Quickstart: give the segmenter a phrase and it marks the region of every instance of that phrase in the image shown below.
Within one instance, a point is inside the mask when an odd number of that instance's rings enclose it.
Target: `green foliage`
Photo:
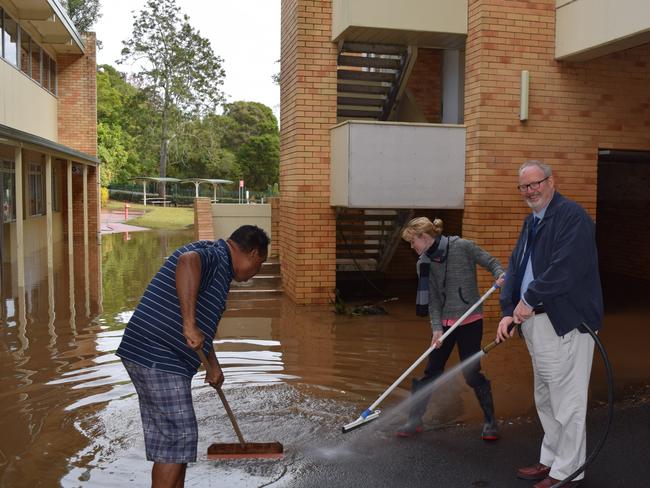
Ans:
[[[261,192],[278,181],[279,155],[279,137],[278,122],[270,108],[260,103],[239,101],[225,105],[223,116],[214,112],[224,99],[220,89],[225,75],[221,65],[223,60],[214,54],[207,40],[203,38],[190,26],[188,16],[182,16],[174,0],[148,0],[146,7],[135,17],[132,36],[125,42],[120,63],[133,62],[139,69],[130,80],[111,66],[99,66],[97,78],[98,104],[98,152],[103,164],[101,180],[103,185],[127,182],[130,177],[160,175],[181,178],[194,177],[245,180],[247,188]]]
[[[98,154],[102,162],[101,175],[101,184],[107,186],[112,183],[125,182],[131,177],[143,174],[154,174],[157,164],[157,146],[150,141],[157,136],[149,122],[155,113],[140,90],[128,83],[122,74],[112,67],[107,65],[98,66],[97,79]]]
[[[273,83],[279,86],[281,85],[281,71],[279,71],[279,72],[272,75],[272,79]],[[281,60],[279,59],[275,62],[277,63],[281,63]]]
[[[271,134],[266,134],[259,136],[252,136],[246,142],[242,144],[237,154],[237,158],[242,171],[242,175],[248,187],[254,190],[260,190],[265,189],[269,182],[277,182],[279,175],[279,168],[278,164],[280,151],[279,146],[279,138]]]
[[[268,185],[278,181],[279,173],[279,132],[277,120],[270,108],[260,103],[240,101],[225,105],[223,145],[237,155],[237,162],[241,170],[239,177],[245,180],[247,187],[253,190],[263,190]]]
[[[108,188],[102,186],[101,189],[101,199],[100,203],[102,208],[106,207],[108,203],[109,196],[109,192]]]
[[[147,212],[141,216],[134,219],[129,220],[129,224],[148,228],[174,230],[187,228],[193,225],[194,219],[194,212],[192,208],[158,207],[149,206]]]
[[[188,16],[182,16],[175,0],[149,0],[144,8],[134,19],[132,36],[124,43],[120,63],[130,62],[137,63],[140,69],[135,75],[135,81],[147,95],[158,116],[152,121],[160,130],[158,142],[160,150],[159,173],[162,178],[166,176],[169,147],[173,139],[179,136],[187,117],[211,114],[223,103],[224,98],[221,89],[225,73],[222,67],[223,60],[214,54],[209,41],[201,36],[190,24]]]
[[[100,0],[61,0],[62,6],[67,10],[68,14],[78,31],[82,32],[86,32],[90,31],[92,27],[101,16],[100,12]]]
[[[233,103],[227,104],[224,108],[225,124],[223,141],[225,146],[234,152],[238,151],[241,145],[253,136],[259,136],[267,134],[275,135],[279,135],[277,120],[270,108],[263,104],[255,102],[238,101]]]

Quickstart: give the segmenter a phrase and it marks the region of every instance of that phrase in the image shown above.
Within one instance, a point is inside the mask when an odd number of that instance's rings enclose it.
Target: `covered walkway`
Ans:
[[[167,184],[171,184],[175,185],[180,184],[191,183],[195,185],[195,197],[199,198],[199,188],[202,183],[212,184],[213,190],[213,203],[217,201],[217,189],[220,185],[233,183],[233,181],[224,179],[192,178],[181,179],[168,177],[158,177],[139,176],[130,179],[143,185],[143,203],[145,206],[149,203],[154,205],[161,204],[165,207],[173,201],[167,198]],[[163,189],[162,194],[158,193],[158,196],[153,198],[147,198],[147,188],[149,183],[154,183],[157,185],[163,184]]]

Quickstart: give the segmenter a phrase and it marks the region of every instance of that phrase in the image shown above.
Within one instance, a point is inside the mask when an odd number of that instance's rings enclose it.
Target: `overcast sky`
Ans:
[[[280,71],[280,64],[275,62],[280,58],[280,0],[176,0],[181,12],[189,16],[191,25],[200,32],[201,36],[210,40],[214,53],[223,59],[226,75],[223,88],[229,102],[240,100],[260,102],[272,108],[278,117],[280,98],[279,87],[272,82],[272,75]],[[141,12],[146,0],[101,0],[101,17],[94,28],[104,47],[97,52],[97,64],[110,64],[125,72],[125,65],[117,66],[116,61],[120,56],[123,41],[131,36],[133,21],[133,12]]]

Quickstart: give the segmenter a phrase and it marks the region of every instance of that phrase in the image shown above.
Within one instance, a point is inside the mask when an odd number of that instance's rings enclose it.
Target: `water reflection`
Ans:
[[[119,484],[147,485],[150,465],[146,462],[137,402],[131,383],[114,352],[141,293],[162,262],[174,249],[193,238],[189,232],[138,232],[126,240],[120,234],[104,235],[94,269],[92,252],[86,274],[83,252],[70,258],[59,252],[53,271],[21,291],[6,285],[0,305],[3,321],[0,331],[0,427],[0,486],[115,486]],[[247,309],[235,304],[221,322],[215,346],[226,376],[225,390],[246,437],[257,441],[278,440],[286,444],[287,456],[283,463],[195,463],[188,472],[188,486],[225,485],[238,487],[258,486],[278,478],[295,476],[304,452],[326,441],[340,439],[340,427],[357,417],[428,346],[429,334],[426,323],[414,316],[411,296],[386,305],[389,315],[365,317],[335,316],[329,307],[298,307],[283,299],[249,304]],[[644,318],[648,308],[638,298],[631,307],[629,294],[621,293],[615,306],[609,306],[603,338],[615,368],[619,387],[647,382],[650,363],[640,339],[629,345],[626,332],[640,337],[648,333]],[[508,417],[532,412],[530,359],[522,341],[510,341],[483,359],[483,369],[493,382],[498,416]],[[204,453],[211,441],[233,441],[235,435],[213,390],[203,384],[203,373],[193,380],[200,435],[199,453]],[[429,413],[441,422],[477,421],[481,416],[472,393],[460,378],[432,401]],[[594,399],[605,398],[602,366],[597,358],[592,382]],[[385,401],[384,409],[393,407],[408,395],[406,383]],[[495,324],[487,324],[484,341],[492,341]],[[91,286],[101,279],[101,288]]]

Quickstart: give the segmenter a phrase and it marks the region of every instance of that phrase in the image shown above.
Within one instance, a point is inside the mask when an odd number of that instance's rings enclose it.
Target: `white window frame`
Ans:
[[[5,187],[3,183],[3,189],[5,193],[3,200],[4,208],[2,209],[3,215],[3,223],[15,222],[16,218],[15,214],[16,212],[16,190],[15,186],[16,182],[15,171],[15,162],[7,159],[0,159],[0,177],[4,178],[6,173],[10,175],[11,184],[11,188]],[[7,207],[6,195],[9,190],[10,202],[11,207]],[[9,210],[9,215],[7,215],[7,210]]]
[[[29,216],[32,217],[44,215],[46,211],[45,208],[45,194],[44,183],[45,173],[43,163],[39,162],[27,162],[28,174],[27,176],[28,188],[27,194],[29,202]]]

